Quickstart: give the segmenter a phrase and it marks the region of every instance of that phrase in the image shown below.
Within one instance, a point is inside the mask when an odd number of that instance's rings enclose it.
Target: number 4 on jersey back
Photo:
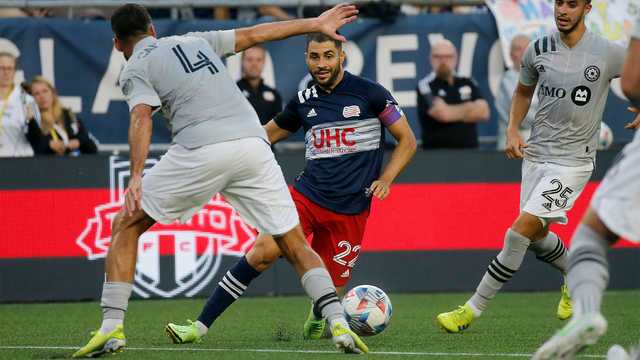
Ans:
[[[194,62],[191,62],[185,53],[180,45],[177,45],[171,48],[173,52],[179,60],[182,66],[186,73],[192,73],[202,69],[207,68],[212,75],[218,73],[218,69],[211,61],[202,51],[198,50],[197,57],[198,61]]]

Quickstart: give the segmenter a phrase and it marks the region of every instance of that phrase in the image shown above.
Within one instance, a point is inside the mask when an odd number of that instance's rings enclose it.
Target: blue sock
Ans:
[[[209,298],[197,320],[209,328],[216,319],[236,300],[240,297],[247,288],[251,281],[261,274],[251,266],[247,261],[246,257],[243,256],[234,267],[229,270],[218,284],[214,292]]]

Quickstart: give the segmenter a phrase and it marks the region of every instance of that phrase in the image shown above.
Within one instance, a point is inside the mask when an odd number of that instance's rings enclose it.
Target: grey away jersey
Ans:
[[[140,103],[161,108],[171,131],[173,142],[188,148],[195,148],[204,145],[248,137],[259,137],[268,140],[253,108],[238,88],[226,69],[221,58],[233,54],[235,49],[235,30],[224,31],[197,32],[157,39],[151,36],[143,39],[136,45],[130,58],[120,76],[120,85],[128,103],[130,110]]]
[[[539,103],[525,155],[528,160],[539,162],[548,162],[568,166],[577,166],[594,163],[601,119],[608,95],[610,80],[620,75],[625,54],[625,48],[587,31],[579,42],[572,48],[568,48],[561,40],[558,32],[547,35],[530,43],[524,54],[520,76],[520,81],[523,85],[532,86],[538,85],[537,92]]]

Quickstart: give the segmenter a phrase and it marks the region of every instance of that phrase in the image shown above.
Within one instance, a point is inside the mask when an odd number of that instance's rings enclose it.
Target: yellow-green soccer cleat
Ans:
[[[123,351],[126,344],[125,334],[124,333],[122,324],[120,324],[111,332],[107,334],[103,334],[99,330],[91,332],[92,337],[86,345],[75,352],[72,356],[74,358],[88,357],[88,358],[101,356],[106,353],[115,353]]]
[[[311,307],[309,314],[304,324],[303,329],[303,338],[306,340],[318,340],[327,337],[327,321],[323,318],[317,320],[313,312],[313,307]]]
[[[175,344],[196,343],[201,342],[203,337],[199,332],[197,327],[195,323],[190,320],[187,320],[189,324],[187,325],[179,325],[170,323],[165,326],[165,333]]]
[[[473,311],[467,303],[457,309],[449,312],[442,313],[437,316],[437,321],[441,328],[450,333],[456,333],[461,332],[468,328],[474,319],[474,315]]]
[[[349,327],[344,325],[340,323],[335,323],[331,328],[332,339],[334,343],[338,349],[347,353],[357,353],[357,354],[370,352],[367,345],[363,342],[357,334],[352,331]]]
[[[566,285],[562,285],[561,290],[561,298],[558,305],[557,310],[557,317],[561,320],[565,320],[569,319],[572,315],[572,305],[571,300],[568,289]]]

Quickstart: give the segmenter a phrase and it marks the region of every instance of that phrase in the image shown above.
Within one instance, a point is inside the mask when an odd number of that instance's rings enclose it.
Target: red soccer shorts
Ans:
[[[302,228],[305,235],[310,242],[313,249],[319,254],[332,278],[335,287],[345,286],[351,277],[353,268],[358,258],[369,213],[368,209],[356,215],[339,214],[314,203],[292,187],[291,193],[299,215]]]

